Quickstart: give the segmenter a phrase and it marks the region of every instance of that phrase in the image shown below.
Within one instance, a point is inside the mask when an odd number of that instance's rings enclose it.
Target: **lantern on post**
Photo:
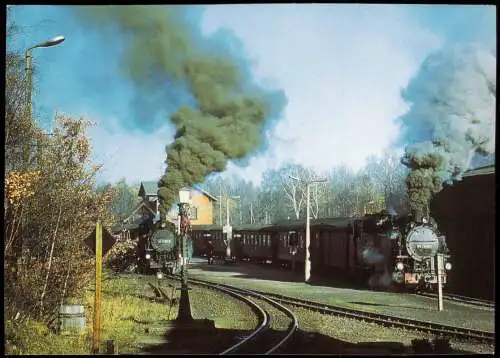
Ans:
[[[180,291],[181,291],[177,321],[182,323],[191,322],[193,319],[191,313],[188,291],[189,291],[188,285],[187,262],[188,253],[187,242],[187,236],[191,230],[189,219],[189,202],[190,194],[189,190],[181,189],[179,192],[179,202],[178,206],[179,210],[179,219],[178,232],[180,241],[181,269],[181,286]]]

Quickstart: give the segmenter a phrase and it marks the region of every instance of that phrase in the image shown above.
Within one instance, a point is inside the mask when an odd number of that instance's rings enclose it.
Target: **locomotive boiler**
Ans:
[[[139,263],[138,268],[140,273],[149,274],[156,272],[175,274],[179,273],[181,268],[181,242],[180,237],[174,224],[170,223],[156,223],[149,226],[149,230],[140,238],[138,246],[138,257]],[[186,239],[188,257],[188,261],[191,259],[193,251],[192,239],[188,236]]]
[[[389,235],[393,244],[394,249],[393,262],[394,267],[393,276],[393,280],[396,284],[403,285],[408,288],[423,289],[421,290],[431,291],[435,290],[438,281],[437,274],[437,264],[436,260],[442,258],[445,271],[442,275],[442,283],[445,284],[447,278],[446,271],[451,270],[452,266],[450,259],[449,251],[446,244],[445,236],[441,234],[435,221],[431,218],[424,218],[421,222],[417,222],[411,219],[407,222],[401,222],[393,227]]]

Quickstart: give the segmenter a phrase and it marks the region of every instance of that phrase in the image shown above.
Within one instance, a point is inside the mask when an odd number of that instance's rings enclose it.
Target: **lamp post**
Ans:
[[[31,127],[32,105],[32,75],[33,71],[32,62],[32,50],[36,48],[46,47],[50,47],[55,46],[61,43],[65,40],[65,36],[57,36],[53,38],[35,45],[29,48],[25,52],[25,68],[27,83],[27,99],[28,103],[26,113],[27,118]],[[29,146],[25,149],[24,157],[25,169],[29,168],[28,167],[29,155]]]
[[[326,182],[326,179],[306,180],[298,178],[293,176],[289,176],[291,179],[305,183],[306,185],[307,198],[306,203],[307,208],[306,209],[306,240],[305,261],[304,265],[305,271],[305,281],[307,284],[310,280],[311,274],[310,249],[310,184],[315,183]]]
[[[189,190],[181,190],[179,193],[179,233],[181,248],[181,286],[180,291],[181,291],[179,303],[179,308],[177,322],[182,323],[188,323],[193,321],[191,313],[188,291],[189,291],[188,284],[187,262],[188,254],[186,238],[190,230],[189,218],[188,214],[189,208],[189,197],[190,193]]]
[[[232,238],[232,229],[230,225],[229,212],[229,200],[230,198],[235,199],[240,199],[240,196],[233,196],[229,197],[230,196],[226,197],[226,229],[227,241],[226,256],[229,260],[231,257],[231,250],[230,245]]]

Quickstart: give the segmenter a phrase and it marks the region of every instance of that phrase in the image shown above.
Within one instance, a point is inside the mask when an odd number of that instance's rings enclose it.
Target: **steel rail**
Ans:
[[[253,311],[257,313],[260,322],[257,328],[255,329],[247,336],[239,342],[223,351],[219,355],[231,354],[232,353],[244,345],[247,344],[257,336],[261,334],[265,331],[270,328],[271,324],[271,319],[269,314],[256,303],[244,296],[233,290],[222,287],[216,287],[219,285],[205,282],[196,282],[196,284],[209,288],[221,291],[246,303],[251,307]],[[170,279],[180,280],[179,276],[173,275],[166,275],[166,278],[172,278]],[[193,280],[188,280],[191,282]]]
[[[252,296],[262,300],[270,304],[286,314],[292,321],[289,326],[286,335],[278,343],[274,345],[263,354],[267,355],[271,354],[288,342],[292,336],[298,329],[298,320],[291,310],[263,294],[258,293],[254,291],[244,289],[232,286],[195,279],[189,279],[190,283],[199,285],[224,292],[230,295],[232,295],[251,304],[254,308],[259,310],[259,314],[261,317],[261,323],[259,327],[241,341],[218,354],[220,355],[231,354],[245,347],[245,345],[250,345],[251,341],[271,327],[272,319],[271,315],[257,304],[244,296],[242,295]],[[175,275],[168,275],[167,277],[174,279],[179,280],[179,277]]]
[[[321,312],[327,314],[337,315],[374,322],[382,325],[397,326],[402,328],[432,333],[440,336],[458,339],[470,339],[488,343],[494,343],[495,339],[495,333],[491,332],[465,328],[457,327],[441,324],[426,321],[422,321],[394,316],[358,310],[294,298],[275,294],[269,294],[269,296],[274,298],[279,301],[285,302],[291,305],[298,306]]]
[[[264,310],[257,304],[244,296],[232,290],[227,289],[220,287],[218,289],[242,300],[249,304],[253,308],[258,311],[260,318],[261,323],[252,333],[239,342],[218,354],[223,355],[233,353],[238,349],[249,342],[257,336],[261,334],[271,326],[271,320],[269,314]]]
[[[218,284],[217,287],[222,287],[225,289],[230,289],[230,290],[244,293],[248,295],[254,296],[269,303],[283,312],[292,320],[288,328],[287,334],[276,344],[270,349],[263,354],[267,355],[271,354],[281,347],[287,342],[291,339],[292,335],[298,330],[298,322],[297,318],[293,312],[286,307],[265,295],[249,290],[226,285],[222,284]],[[201,282],[197,280],[193,280],[193,282]]]
[[[495,305],[494,301],[474,298],[448,293],[443,294],[443,298],[449,301],[457,302],[471,305],[479,307],[494,309]],[[438,295],[434,293],[420,292],[415,295],[429,298],[436,299],[438,298]]]
[[[301,299],[272,293],[255,290],[249,290],[253,292],[270,297],[279,302],[293,306],[300,307],[325,314],[345,317],[375,323],[386,326],[397,327],[434,334],[443,338],[464,339],[473,340],[483,342],[490,344],[494,344],[495,340],[495,333],[486,331],[457,327],[425,321],[421,321],[412,319],[359,310]]]

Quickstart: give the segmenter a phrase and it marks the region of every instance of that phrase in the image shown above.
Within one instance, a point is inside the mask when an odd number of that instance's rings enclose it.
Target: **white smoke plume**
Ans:
[[[461,180],[463,173],[472,166],[474,158],[494,153],[495,141],[496,72],[496,12],[494,7],[480,6],[430,6],[422,8],[420,16],[440,38],[442,41],[440,49],[429,55],[403,93],[403,97],[411,106],[409,111],[399,119],[401,127],[400,145],[404,145],[406,149],[402,162],[410,169],[406,182],[410,200],[409,207],[411,213],[417,218],[428,215],[429,204],[433,195],[440,191],[444,181]]]
[[[468,169],[474,153],[488,154],[494,152],[495,142],[496,71],[496,58],[493,53],[477,45],[469,44],[457,44],[446,48],[430,56],[423,65],[404,93],[404,98],[412,104],[410,111],[401,118],[403,134],[410,146],[406,150],[406,158],[412,168],[412,160],[415,156],[419,158],[431,154],[437,155],[445,159],[438,173],[443,181],[451,179],[459,181],[464,171]]]
[[[390,274],[386,267],[383,273],[376,273],[370,276],[369,281],[368,279],[368,284],[370,288],[388,288],[390,287],[392,283],[392,279]]]
[[[389,272],[387,268],[388,257],[381,252],[382,249],[368,246],[362,250],[361,255],[365,263],[379,268],[380,269],[383,265],[383,272],[379,271],[371,275],[368,281],[368,286],[371,288],[387,288],[391,286],[392,282],[391,274]]]
[[[461,180],[463,173],[470,168],[472,160],[475,154],[487,155],[494,152],[495,145],[496,59],[492,52],[477,44],[457,44],[448,46],[428,57],[415,78],[410,83],[403,95],[413,106],[401,119],[403,139],[408,144],[402,162],[411,170],[406,180],[410,201],[409,206],[412,213],[417,218],[428,215],[429,203],[433,195],[440,191],[444,181]]]
[[[371,247],[366,247],[362,252],[362,257],[364,262],[370,265],[375,265],[383,263],[385,261],[385,257],[380,253],[378,249]]]

